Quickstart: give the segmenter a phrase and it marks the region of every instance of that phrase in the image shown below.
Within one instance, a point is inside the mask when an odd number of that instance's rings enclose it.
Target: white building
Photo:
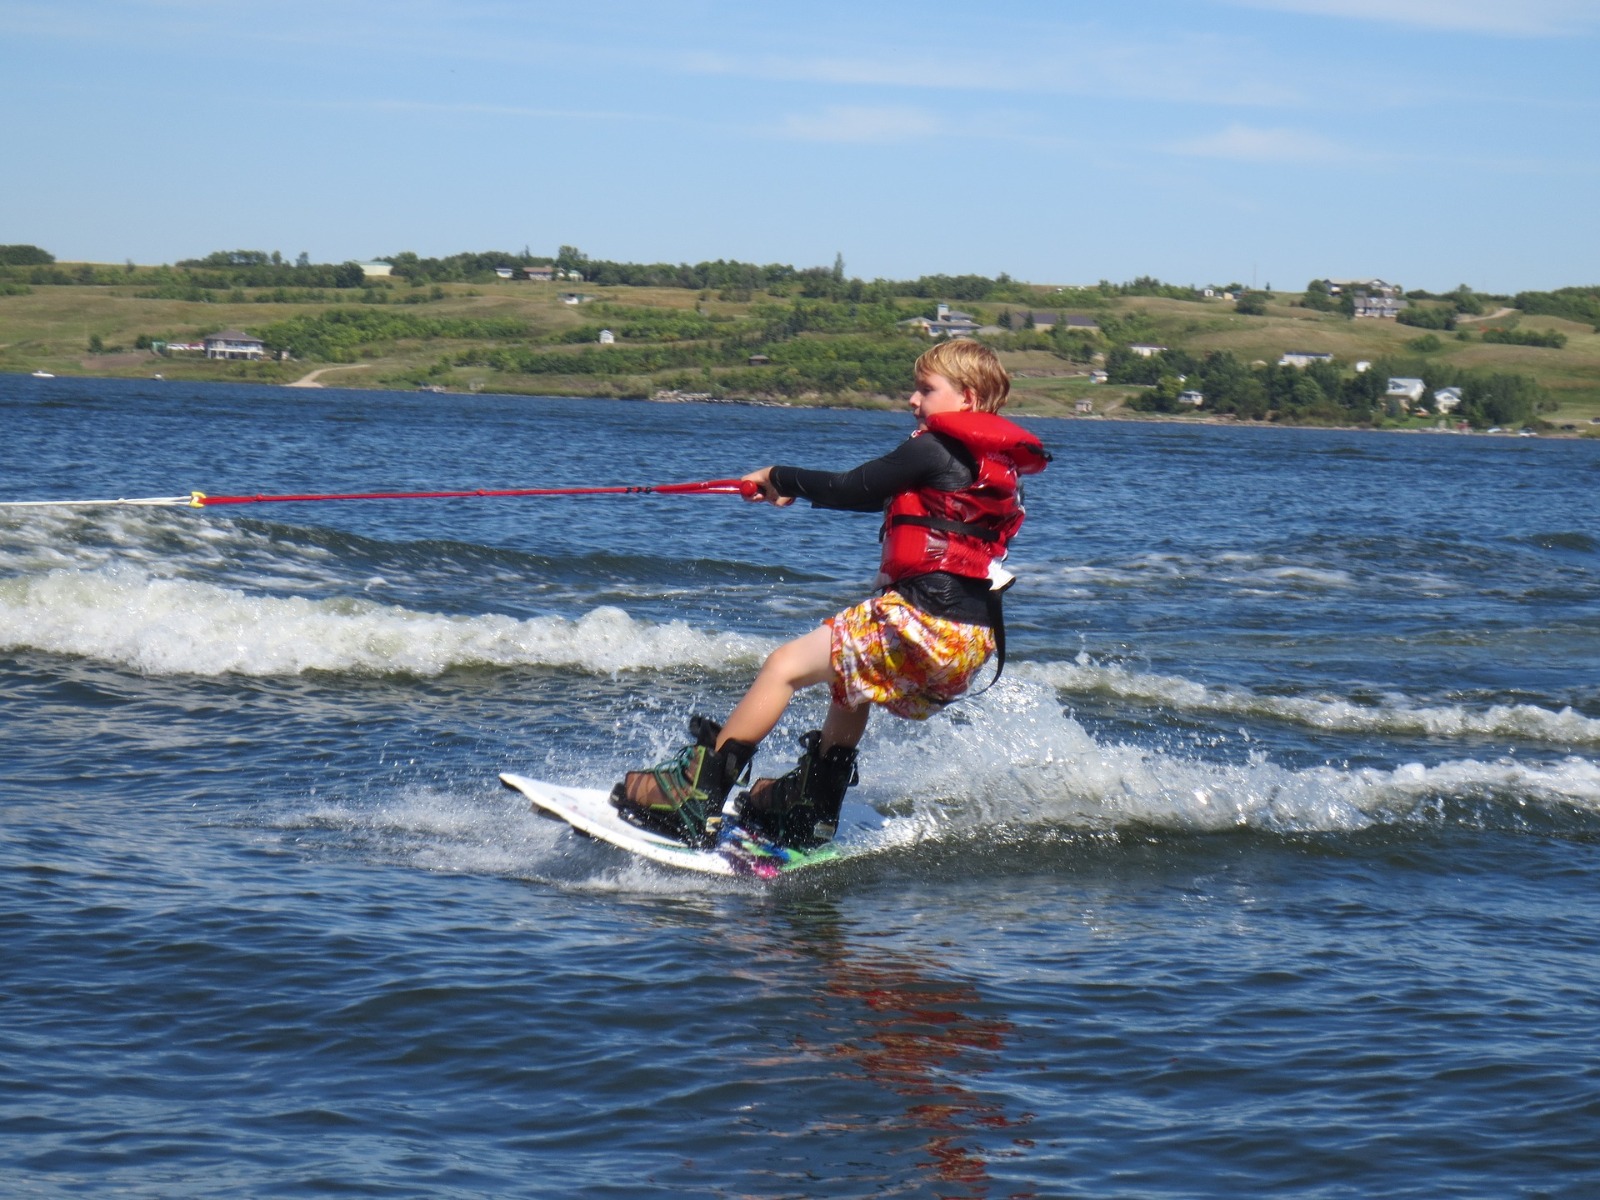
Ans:
[[[1353,316],[1357,318],[1388,319],[1397,319],[1399,312],[1409,307],[1409,300],[1388,296],[1370,296],[1357,293],[1353,299]]]
[[[1435,390],[1432,397],[1436,411],[1442,414],[1454,411],[1462,403],[1462,396],[1460,387],[1446,387]]]
[[[938,303],[936,310],[936,318],[918,317],[899,322],[899,326],[906,328],[915,328],[932,338],[970,337],[979,331],[978,321],[969,313],[951,309],[946,303]]]
[[[606,329],[602,329],[599,333],[597,341],[601,345],[611,345],[615,343],[615,336],[612,330]]]
[[[1425,382],[1421,378],[1407,377],[1389,377],[1387,381],[1386,397],[1391,400],[1399,401],[1402,407],[1408,409],[1410,405],[1419,401],[1427,390]]]
[[[264,342],[260,339],[237,330],[225,330],[207,336],[202,340],[207,359],[254,360],[265,358]]]
[[[1159,345],[1136,343],[1127,347],[1131,352],[1143,357],[1148,358],[1167,351],[1168,347],[1164,345]]]
[[[1280,359],[1278,365],[1302,368],[1309,366],[1312,362],[1332,362],[1333,354],[1325,352],[1286,351]]]
[[[1352,279],[1340,280],[1326,279],[1322,281],[1332,295],[1341,295],[1346,289],[1355,290],[1382,297],[1396,298],[1402,290],[1400,285],[1377,278],[1369,279]]]

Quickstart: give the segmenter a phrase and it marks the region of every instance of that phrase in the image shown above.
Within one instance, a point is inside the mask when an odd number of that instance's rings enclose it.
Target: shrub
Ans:
[[[1482,337],[1484,342],[1562,349],[1567,343],[1567,336],[1557,331],[1544,331],[1490,328],[1484,331]]]

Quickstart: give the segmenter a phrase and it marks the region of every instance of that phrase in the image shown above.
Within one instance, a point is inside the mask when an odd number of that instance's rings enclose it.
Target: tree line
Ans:
[[[1213,351],[1199,358],[1174,348],[1146,358],[1117,346],[1106,356],[1109,382],[1149,386],[1129,403],[1135,410],[1168,413],[1186,410],[1178,396],[1190,388],[1203,394],[1205,411],[1235,415],[1239,419],[1342,424],[1373,424],[1388,415],[1387,380],[1394,375],[1423,379],[1427,394],[1448,386],[1461,388],[1461,405],[1453,415],[1479,428],[1525,424],[1553,406],[1548,392],[1527,376],[1476,371],[1441,363],[1380,359],[1366,371],[1347,374],[1334,362],[1314,362],[1304,367],[1280,364],[1249,365],[1229,351]]]

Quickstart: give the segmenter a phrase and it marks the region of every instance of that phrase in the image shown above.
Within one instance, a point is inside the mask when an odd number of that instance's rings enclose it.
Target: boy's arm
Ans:
[[[947,443],[935,435],[924,435],[908,439],[888,454],[845,472],[829,472],[779,465],[754,474],[766,476],[763,490],[770,488],[775,499],[805,498],[818,507],[851,511],[879,511],[892,496],[924,485],[949,490],[967,486],[975,475],[970,466],[959,461]]]

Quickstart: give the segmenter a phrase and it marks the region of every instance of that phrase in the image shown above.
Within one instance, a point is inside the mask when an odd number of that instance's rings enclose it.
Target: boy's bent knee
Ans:
[[[833,674],[830,658],[829,630],[826,625],[811,633],[780,646],[769,655],[763,665],[761,673],[781,680],[796,688],[812,685],[830,680]]]

